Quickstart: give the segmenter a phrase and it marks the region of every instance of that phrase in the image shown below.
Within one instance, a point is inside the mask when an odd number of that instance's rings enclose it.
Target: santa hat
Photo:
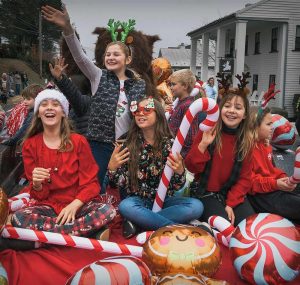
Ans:
[[[39,93],[35,100],[34,109],[34,113],[38,112],[38,109],[42,101],[48,99],[57,100],[61,105],[64,112],[67,117],[69,113],[69,103],[67,99],[60,91],[53,89],[45,89]]]

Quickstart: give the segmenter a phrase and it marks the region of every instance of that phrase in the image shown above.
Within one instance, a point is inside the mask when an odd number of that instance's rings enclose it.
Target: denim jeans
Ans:
[[[99,142],[95,141],[89,141],[89,142],[91,149],[93,155],[99,168],[98,174],[98,178],[101,188],[101,194],[104,194],[106,189],[106,184],[104,183],[104,179],[107,171],[107,167],[112,154],[114,148],[112,143]]]
[[[184,224],[189,222],[192,220],[197,219],[202,215],[203,209],[203,205],[201,201],[197,199],[186,197],[166,197],[163,205],[163,209],[156,213],[152,211],[153,204],[150,200],[146,199],[136,196],[131,196],[121,201],[119,205],[119,210],[122,216],[142,228],[146,230],[155,230],[161,227],[173,224]]]

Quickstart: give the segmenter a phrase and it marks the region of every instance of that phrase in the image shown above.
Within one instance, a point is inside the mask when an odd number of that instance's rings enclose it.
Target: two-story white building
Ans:
[[[300,0],[262,0],[254,4],[247,4],[245,8],[208,24],[188,33],[191,39],[191,70],[195,71],[197,48],[197,43],[200,38],[203,44],[202,51],[202,62],[201,79],[206,80],[208,76],[208,58],[209,40],[216,40],[216,57],[215,74],[220,71],[225,71],[230,72],[234,75],[249,71],[252,77],[251,77],[249,86],[252,91],[257,90],[258,94],[267,90],[271,82],[276,82],[276,88],[281,91],[270,105],[285,109],[288,113],[290,117],[294,117],[293,101],[297,94],[300,94]],[[235,78],[233,83],[236,84]]]

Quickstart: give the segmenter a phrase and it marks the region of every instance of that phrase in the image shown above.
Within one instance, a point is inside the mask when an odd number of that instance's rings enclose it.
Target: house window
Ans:
[[[271,40],[271,52],[276,52],[279,50],[277,50],[278,34],[278,28],[274,28],[272,29]]]
[[[258,90],[258,75],[257,74],[253,74],[253,82],[252,91]]]
[[[234,57],[234,53],[235,43],[235,39],[231,39],[230,42],[230,46],[229,53],[230,57]]]
[[[248,53],[248,35],[246,35],[245,44],[245,54],[247,57]]]
[[[276,84],[276,75],[270,75],[269,78],[269,89],[272,83]]]
[[[300,25],[298,25],[296,26],[296,30],[295,45],[295,50],[300,51]]]
[[[260,32],[256,32],[258,33],[255,33],[255,43],[254,54],[259,54],[260,52]]]

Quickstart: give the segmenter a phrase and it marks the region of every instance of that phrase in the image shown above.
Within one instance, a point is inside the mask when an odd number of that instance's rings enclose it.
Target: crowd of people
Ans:
[[[124,238],[129,238],[141,231],[155,230],[165,225],[194,223],[210,232],[210,228],[206,223],[210,216],[215,215],[223,217],[235,225],[252,214],[262,212],[275,213],[300,224],[300,195],[293,192],[295,187],[284,172],[272,164],[272,149],[269,143],[272,129],[270,109],[249,106],[247,87],[241,83],[239,87],[229,87],[219,96],[213,78],[208,79],[203,96],[218,101],[220,115],[216,124],[210,131],[200,131],[199,125],[207,115],[201,111],[193,120],[181,152],[174,154],[170,153],[173,141],[188,108],[198,97],[189,96],[197,80],[190,70],[175,71],[168,80],[174,99],[178,97],[178,103],[167,120],[163,106],[155,94],[149,94],[144,80],[129,68],[134,53],[124,42],[114,41],[107,45],[104,58],[105,69],[100,69],[85,55],[76,36],[65,8],[61,11],[46,5],[42,10],[45,19],[55,24],[62,29],[65,40],[77,65],[90,82],[90,94],[84,94],[68,77],[65,72],[67,65],[61,57],[48,66],[57,87],[52,90],[32,83],[21,92],[23,99],[23,120],[13,135],[3,140],[6,145],[22,144],[24,167],[28,185],[22,190],[29,193],[36,203],[14,213],[9,220],[14,226],[84,236],[91,236],[102,232],[116,215],[116,209],[111,205],[101,202],[98,197],[106,191],[106,179],[119,190],[121,199],[119,211],[124,220],[123,231]],[[175,171],[167,190],[167,194],[161,211],[153,213],[152,208],[165,164]],[[195,177],[190,186],[189,195],[176,195],[188,184],[186,179],[188,171]],[[0,239],[0,248],[18,247],[16,243],[9,240]],[[72,118],[76,132],[68,121],[68,116]]]

